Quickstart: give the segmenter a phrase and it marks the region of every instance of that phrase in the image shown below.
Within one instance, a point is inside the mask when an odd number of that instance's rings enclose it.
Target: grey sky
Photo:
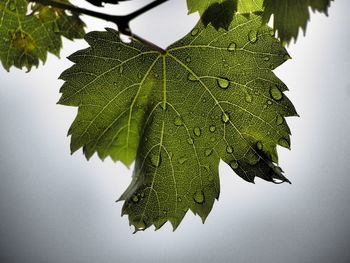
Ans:
[[[350,171],[350,124],[350,80],[349,76],[350,60],[349,1],[337,0],[329,11],[329,17],[314,13],[305,38],[301,36],[296,44],[291,44],[287,49],[293,58],[274,71],[288,86],[290,90],[287,94],[294,104],[301,118],[287,118],[292,131],[292,151],[279,148],[280,164],[293,184],[274,185],[260,180],[254,185],[246,183],[237,176],[224,163],[220,164],[221,194],[204,226],[199,218],[189,213],[174,233],[169,223],[156,233],[152,229],[132,235],[133,229],[128,226],[127,217],[120,217],[121,203],[114,202],[128,185],[131,177],[131,170],[109,160],[102,162],[95,156],[88,163],[80,151],[71,157],[69,153],[69,139],[65,135],[77,111],[71,108],[56,105],[62,81],[56,79],[60,73],[72,64],[64,57],[88,45],[84,41],[66,42],[60,60],[50,54],[46,65],[27,74],[13,68],[9,74],[0,67],[0,212],[0,262],[36,262],[34,263],[88,262],[226,262],[293,263],[350,262]],[[134,31],[164,47],[187,33],[197,21],[197,15],[187,16],[185,0],[173,0],[131,23]],[[91,29],[103,30],[107,23],[91,19],[85,19]],[[133,0],[117,11],[122,13],[149,1]]]

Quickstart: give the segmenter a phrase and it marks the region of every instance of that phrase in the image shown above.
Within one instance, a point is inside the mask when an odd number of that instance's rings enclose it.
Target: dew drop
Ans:
[[[200,191],[196,191],[193,196],[194,201],[199,204],[203,204],[205,199],[204,196],[204,194],[202,190],[198,190]]]
[[[193,131],[193,132],[198,138],[201,134],[201,129],[199,127],[195,127]]]
[[[222,120],[224,123],[228,123],[230,119],[229,114],[225,112],[222,114]]]
[[[188,159],[185,157],[180,157],[178,161],[179,164],[184,164]]]
[[[12,11],[13,11],[17,8],[16,7],[15,3],[11,2],[9,5],[9,9]]]
[[[233,161],[232,162],[231,160],[230,165],[232,169],[237,169],[239,165],[237,161],[235,160]]]
[[[287,60],[291,59],[291,57],[288,53],[286,54],[285,54],[283,58],[285,59],[283,60]]]
[[[140,195],[143,199],[145,197],[145,193],[143,192],[142,191]]]
[[[55,24],[54,22],[53,27],[53,31],[56,33],[60,32],[60,30],[56,22]]]
[[[235,51],[237,46],[236,43],[232,42],[232,44],[231,42],[227,48],[228,51],[230,52],[234,52]]]
[[[251,103],[252,101],[252,96],[250,94],[246,94],[245,98],[246,102]]]
[[[174,120],[174,124],[177,126],[182,126],[183,125],[183,121],[181,117],[180,116],[176,116]]]
[[[151,164],[155,167],[159,167],[161,163],[161,155],[159,154],[151,154],[150,158]]]
[[[277,86],[273,86],[275,87],[271,87],[270,92],[271,97],[275,100],[277,101],[281,100],[283,96],[282,93]]]
[[[226,152],[230,154],[233,152],[233,148],[231,146],[227,146],[226,148]]]
[[[284,118],[280,115],[278,114],[276,118],[276,124],[279,125],[283,124],[284,120]]]
[[[124,69],[122,65],[119,67],[119,73],[122,74]]]
[[[272,101],[268,100],[267,99],[267,104],[270,105],[272,105]]]
[[[210,140],[211,142],[215,142],[216,138],[215,140],[215,137],[211,137]]]
[[[269,61],[270,59],[270,57],[268,56],[266,56],[262,59],[265,61]]]
[[[256,144],[258,150],[262,150],[263,149],[263,145],[259,140]]]
[[[257,35],[259,33],[255,30],[251,30],[248,34],[248,39],[251,43],[255,43],[257,40]]]
[[[207,157],[211,155],[213,151],[212,149],[206,149],[205,152],[205,156],[207,156]]]
[[[191,57],[189,56],[186,58],[186,62],[189,63],[191,62]]]
[[[191,32],[192,37],[193,36],[195,36],[199,33],[199,29],[198,28],[194,28]]]
[[[192,145],[194,142],[195,141],[191,138],[188,138],[187,141],[188,144]]]
[[[180,198],[179,196],[177,199],[178,202],[181,202],[182,200],[181,196]]]
[[[189,73],[188,76],[188,80],[193,81],[197,81],[197,80],[196,76],[191,73]]]
[[[278,144],[286,148],[290,148],[290,146],[288,142],[285,138],[280,138],[278,142]]]
[[[160,77],[159,76],[159,74],[155,73],[154,76],[156,78]]]
[[[132,196],[132,202],[136,203],[139,202],[139,198],[136,194]]]
[[[218,77],[217,82],[220,88],[225,89],[227,89],[229,87],[230,83],[228,79],[220,78],[219,79]]]
[[[210,132],[213,132],[211,133],[215,132],[216,128],[214,125],[211,125],[209,128]]]

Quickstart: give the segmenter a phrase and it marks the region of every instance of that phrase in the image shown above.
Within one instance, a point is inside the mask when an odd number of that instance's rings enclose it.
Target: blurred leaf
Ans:
[[[266,24],[273,14],[273,20],[274,30],[278,32],[278,36],[283,43],[289,43],[293,38],[296,40],[298,36],[299,30],[301,28],[305,34],[306,28],[310,17],[309,10],[310,7],[314,12],[316,10],[323,13],[328,14],[328,8],[332,0],[264,0],[264,7],[265,9],[263,17]]]
[[[69,39],[80,38],[84,37],[84,24],[76,14],[69,15],[63,10],[37,4],[31,4],[29,9],[29,3],[25,0],[0,0],[0,59],[4,67],[8,72],[11,66],[20,68],[26,67],[29,71],[32,66],[38,66],[40,60],[45,61],[47,57],[47,53],[50,52],[58,56],[62,45],[61,37],[63,36]]]

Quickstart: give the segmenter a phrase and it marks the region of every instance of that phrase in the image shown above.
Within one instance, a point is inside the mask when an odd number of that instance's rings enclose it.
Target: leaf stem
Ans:
[[[122,16],[112,15],[107,14],[86,9],[74,6],[70,4],[54,1],[56,0],[27,0],[30,2],[34,2],[39,3],[43,5],[49,5],[58,8],[68,10],[74,12],[83,14],[115,23],[117,26],[119,32],[130,36],[135,39],[152,48],[158,51],[162,54],[166,54],[166,50],[151,42],[137,35],[132,33],[130,29],[129,24],[131,20],[148,11],[169,0],[156,0],[145,6],[127,15]]]

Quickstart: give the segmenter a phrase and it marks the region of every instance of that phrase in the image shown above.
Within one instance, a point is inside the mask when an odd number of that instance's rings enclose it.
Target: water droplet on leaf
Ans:
[[[263,149],[263,145],[259,140],[256,144],[258,150],[262,150]]]
[[[201,134],[201,129],[199,127],[195,127],[193,131],[193,132],[198,138]]]
[[[182,164],[185,163],[188,159],[185,157],[180,157],[178,161],[180,163],[178,164]]]
[[[239,166],[238,162],[235,160],[233,161],[232,162],[231,160],[230,165],[232,169],[237,169]]]
[[[151,154],[150,157],[151,164],[155,167],[159,167],[161,163],[161,157],[160,153],[158,154]]]
[[[194,201],[199,204],[200,204],[204,203],[205,197],[204,199],[204,194],[202,190],[199,190],[195,192],[193,196]]]
[[[189,55],[186,59],[187,64],[188,63],[191,62],[191,57]]]
[[[192,145],[194,142],[195,141],[191,138],[188,138],[187,141],[188,144]]]
[[[229,87],[230,83],[228,79],[223,78],[219,78],[218,77],[217,82],[220,88],[225,89],[227,89]]]
[[[237,46],[236,43],[232,42],[233,43],[230,43],[227,49],[227,50],[231,52],[235,51]]]
[[[222,120],[224,123],[228,123],[230,119],[229,114],[225,112],[222,114]]]
[[[281,100],[283,96],[281,91],[280,90],[277,86],[273,86],[275,87],[271,87],[270,90],[270,94],[273,99],[277,101]]]
[[[276,118],[276,124],[279,125],[283,124],[284,120],[284,118],[280,115],[278,114]]]
[[[193,81],[197,81],[197,80],[196,76],[191,73],[189,73],[188,76],[188,80]]]
[[[259,33],[255,30],[251,30],[248,34],[248,39],[251,43],[255,43],[257,40],[257,35]]]
[[[195,36],[199,33],[199,29],[198,28],[194,28],[191,32],[192,37],[193,36]]]
[[[139,198],[136,194],[132,196],[132,201],[135,203],[139,202]]]
[[[285,138],[280,138],[278,142],[279,144],[280,145],[287,148],[290,148],[290,146],[288,142]]]
[[[174,124],[177,126],[182,126],[183,125],[183,121],[181,117],[180,116],[176,116],[174,120]]]
[[[213,132],[211,133],[215,132],[216,128],[213,124],[212,126],[209,127],[210,132]]]
[[[211,155],[213,151],[212,149],[206,149],[205,152],[205,156],[207,156],[207,157]]]
[[[231,146],[227,146],[226,149],[227,153],[231,154],[233,152],[233,148]]]

